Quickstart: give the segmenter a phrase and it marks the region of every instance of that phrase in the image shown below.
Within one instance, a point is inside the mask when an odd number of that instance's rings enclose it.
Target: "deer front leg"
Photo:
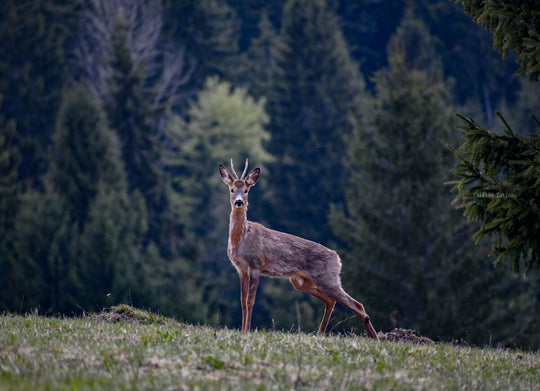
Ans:
[[[258,287],[260,276],[260,271],[257,269],[250,269],[249,274],[249,286],[247,298],[247,311],[245,327],[245,331],[249,331],[251,327],[252,312]]]
[[[242,320],[242,326],[241,331],[249,331],[249,328],[246,329],[247,317],[248,313],[247,302],[249,286],[249,274],[245,272],[240,272],[241,297]]]

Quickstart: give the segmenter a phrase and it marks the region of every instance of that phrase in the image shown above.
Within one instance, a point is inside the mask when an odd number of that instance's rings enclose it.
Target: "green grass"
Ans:
[[[100,315],[77,318],[53,318],[34,315],[20,316],[0,315],[0,390],[184,390],[199,389],[222,390],[289,390],[293,389],[378,390],[458,390],[532,390],[540,387],[540,353],[444,345],[420,345],[384,341],[378,342],[355,336],[323,336],[277,332],[253,332],[245,334],[238,331],[183,324],[123,305],[123,316]]]

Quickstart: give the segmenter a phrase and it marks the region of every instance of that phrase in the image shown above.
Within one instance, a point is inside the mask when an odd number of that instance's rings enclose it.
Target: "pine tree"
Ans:
[[[389,46],[389,68],[375,73],[375,94],[366,107],[365,120],[359,122],[349,146],[350,160],[346,212],[335,208],[331,214],[334,229],[346,244],[344,260],[344,285],[352,288],[351,293],[363,298],[376,325],[383,329],[396,326],[414,328],[434,337],[443,339],[460,337],[478,343],[486,343],[485,335],[486,329],[501,342],[511,343],[520,326],[504,323],[502,319],[517,317],[525,327],[529,327],[533,319],[529,312],[535,305],[522,291],[527,291],[526,284],[509,280],[495,283],[501,272],[492,270],[484,245],[476,249],[468,237],[473,228],[460,222],[459,216],[450,205],[450,197],[444,185],[452,159],[443,144],[455,142],[452,126],[452,99],[436,58],[430,57],[431,49],[425,25],[407,17],[399,27]],[[519,309],[502,303],[505,295],[511,295]],[[404,40],[408,35],[417,37],[415,41]],[[522,288],[510,289],[512,285]]]
[[[273,79],[268,92],[268,111],[271,118],[270,129],[272,136],[267,148],[275,157],[275,163],[270,166],[274,202],[270,224],[273,228],[303,236],[316,241],[328,242],[332,235],[327,220],[327,214],[330,203],[341,201],[344,182],[343,150],[345,145],[345,137],[351,132],[350,115],[356,113],[364,86],[356,65],[350,58],[336,15],[331,11],[324,0],[289,0],[284,7],[280,35],[280,44],[276,49]]]

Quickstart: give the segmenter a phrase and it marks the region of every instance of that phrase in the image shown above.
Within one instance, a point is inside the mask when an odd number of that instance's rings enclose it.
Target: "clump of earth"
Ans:
[[[121,322],[138,323],[164,323],[164,318],[159,315],[155,315],[150,312],[138,309],[122,303],[121,305],[113,306],[109,309],[105,310],[99,314],[95,315],[95,319],[102,321],[113,323]]]
[[[420,344],[434,344],[435,342],[428,337],[423,336],[416,331],[407,329],[395,328],[391,331],[387,332],[379,332],[378,336],[380,340],[386,340],[394,342],[410,342]]]

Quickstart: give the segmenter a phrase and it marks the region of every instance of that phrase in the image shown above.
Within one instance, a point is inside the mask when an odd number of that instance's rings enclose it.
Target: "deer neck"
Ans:
[[[229,245],[232,247],[236,247],[242,238],[246,229],[247,225],[247,221],[246,210],[248,208],[244,208],[238,209],[233,207],[231,211],[230,219],[229,232]]]

